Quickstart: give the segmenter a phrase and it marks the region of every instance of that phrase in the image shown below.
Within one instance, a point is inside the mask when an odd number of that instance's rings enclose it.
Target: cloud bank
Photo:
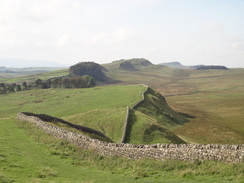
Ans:
[[[118,0],[114,1],[108,0],[101,1],[95,0],[34,0],[10,0],[6,1],[0,0],[0,52],[1,58],[18,58],[51,60],[65,64],[70,65],[80,61],[92,60],[96,62],[103,63],[123,58],[145,57],[155,63],[174,61],[181,61],[184,65],[205,64],[216,64],[225,65],[229,67],[244,67],[244,25],[243,20],[244,14],[242,10],[244,6],[244,2],[240,0],[232,1],[214,1],[207,0],[198,2],[190,0],[183,1],[175,0],[170,1],[166,0],[154,0],[150,1],[144,0]]]

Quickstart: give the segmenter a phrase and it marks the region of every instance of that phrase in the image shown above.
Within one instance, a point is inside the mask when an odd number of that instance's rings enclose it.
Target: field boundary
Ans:
[[[121,143],[125,143],[127,138],[129,123],[129,118],[130,112],[130,108],[131,107],[127,106],[127,110],[126,117],[124,124],[124,128],[123,135],[121,141]]]
[[[139,84],[145,87],[146,89],[145,91],[141,93],[142,97],[142,100],[141,100],[135,104],[133,105],[131,109],[129,108],[131,107],[127,106],[127,110],[126,117],[124,124],[124,128],[123,135],[121,141],[121,143],[126,143],[126,141],[128,137],[129,126],[130,120],[129,118],[131,110],[133,110],[137,107],[142,103],[144,102],[145,98],[145,94],[148,90],[150,88],[146,85],[142,84]]]
[[[141,84],[142,86],[146,87],[146,89],[142,94],[141,92],[142,98],[142,100],[141,100],[135,104],[132,108],[132,110],[136,108],[143,102],[144,102],[145,98],[145,93],[148,92],[149,87],[147,85]]]
[[[39,117],[26,115],[20,112],[16,117],[21,121],[29,122],[45,132],[54,136],[55,137],[64,139],[69,142],[75,144],[81,148],[87,150],[91,150],[101,155],[106,156],[118,156],[133,159],[149,158],[163,161],[169,159],[175,159],[187,161],[200,161],[209,160],[220,161],[228,163],[243,163],[244,157],[244,145],[229,145],[209,144],[205,145],[195,144],[165,144],[143,145],[138,145],[119,143],[110,143],[104,142],[76,133],[57,127],[48,124]]]

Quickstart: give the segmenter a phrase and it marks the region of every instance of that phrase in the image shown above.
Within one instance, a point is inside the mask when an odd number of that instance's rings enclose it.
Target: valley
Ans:
[[[208,162],[183,162],[176,160],[169,160],[165,162],[160,162],[153,160],[129,160],[119,157],[104,157],[89,151],[83,151],[73,145],[44,133],[29,124],[18,121],[16,117],[18,112],[30,112],[38,114],[45,114],[64,119],[74,124],[86,126],[102,132],[114,142],[120,143],[123,136],[124,126],[127,113],[127,105],[131,110],[126,143],[139,144],[175,143],[212,144],[244,144],[244,112],[244,69],[237,69],[219,70],[215,69],[205,70],[198,70],[190,68],[178,69],[172,68],[162,65],[155,65],[145,59],[130,59],[117,61],[102,65],[103,77],[107,79],[96,82],[97,86],[89,88],[62,88],[34,89],[3,94],[0,95],[0,122],[1,126],[0,141],[1,145],[0,152],[0,182],[77,182],[81,181],[86,182],[122,182],[126,178],[130,182],[161,182],[166,178],[175,182],[207,182],[242,182],[243,164],[228,164],[212,161]],[[50,78],[65,77],[70,73],[67,69],[30,75],[10,77],[0,74],[0,83],[11,83],[32,82],[38,79],[46,80]],[[145,91],[143,102],[133,110],[134,105],[142,100],[142,95]],[[99,178],[92,177],[95,171]],[[78,175],[80,171],[87,173]],[[74,171],[74,176],[69,175]]]

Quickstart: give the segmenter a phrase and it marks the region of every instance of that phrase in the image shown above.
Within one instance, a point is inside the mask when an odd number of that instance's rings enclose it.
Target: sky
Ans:
[[[155,64],[167,62],[178,61],[185,65],[196,65],[200,64],[211,65],[224,65],[228,67],[244,67],[244,0],[0,0],[0,59],[14,58],[38,60],[47,60],[70,66],[76,63],[84,61],[93,61],[97,63],[109,63],[116,60],[135,58],[145,58]]]

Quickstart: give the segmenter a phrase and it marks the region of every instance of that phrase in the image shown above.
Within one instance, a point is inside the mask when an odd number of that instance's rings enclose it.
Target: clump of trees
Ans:
[[[53,78],[45,80],[37,79],[33,82],[11,83],[13,84],[5,83],[0,83],[0,94],[2,94],[20,91],[26,90],[37,89],[59,88],[86,88],[93,87],[96,85],[96,81],[98,81],[108,83],[112,83],[116,81],[108,77],[102,72],[107,70],[106,69],[100,65],[96,63],[92,62],[80,62],[70,67],[69,72],[70,70],[70,74],[68,76],[60,77]]]
[[[8,93],[21,91],[35,89],[39,89],[58,88],[85,88],[94,87],[96,84],[94,78],[88,75],[83,75],[85,76],[69,77],[61,77],[53,78],[46,80],[44,80],[38,79],[33,82],[28,82],[30,83],[25,82],[19,83],[18,84],[14,83],[10,84],[4,83],[0,83],[0,94],[4,94]]]
[[[15,83],[11,84],[0,83],[0,94],[7,93],[9,93],[17,91],[21,91],[22,89],[21,85]]]

